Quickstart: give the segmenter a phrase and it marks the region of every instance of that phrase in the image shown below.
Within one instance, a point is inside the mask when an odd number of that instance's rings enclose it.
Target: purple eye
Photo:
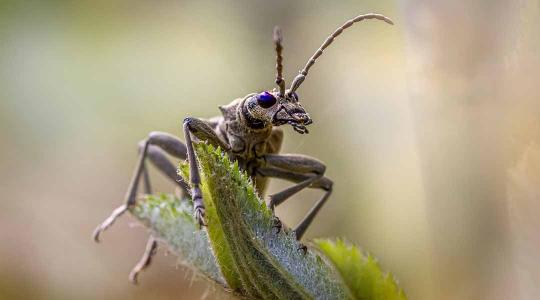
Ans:
[[[273,106],[276,102],[277,101],[275,97],[270,93],[266,91],[257,95],[257,101],[260,106],[264,108],[269,108]]]

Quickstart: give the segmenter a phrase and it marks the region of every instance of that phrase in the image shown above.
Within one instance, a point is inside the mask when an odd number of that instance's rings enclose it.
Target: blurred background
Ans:
[[[154,129],[181,135],[180,125],[185,116],[210,117],[219,113],[217,106],[252,92],[273,88],[275,56],[271,36],[273,25],[280,25],[284,32],[285,77],[289,82],[329,33],[348,19],[362,13],[379,12],[393,18],[395,26],[369,20],[350,29],[329,48],[313,68],[298,94],[315,122],[304,137],[286,127],[283,152],[304,153],[327,162],[327,175],[335,181],[335,192],[305,236],[309,238],[343,236],[379,257],[382,267],[396,275],[410,299],[538,299],[540,295],[540,135],[540,4],[537,0],[456,2],[415,0],[387,1],[299,1],[88,1],[70,2],[58,1],[0,2],[0,299],[219,299],[224,294],[213,292],[161,248],[151,268],[142,274],[140,286],[131,286],[126,276],[142,254],[148,233],[140,226],[130,226],[135,220],[127,215],[106,233],[98,246],[90,238],[92,230],[122,201],[137,157],[136,144]],[[321,193],[308,190],[278,209],[278,214],[288,225],[297,223]],[[155,172],[156,191],[171,192],[173,187]],[[289,185],[276,180],[271,183],[270,192]]]

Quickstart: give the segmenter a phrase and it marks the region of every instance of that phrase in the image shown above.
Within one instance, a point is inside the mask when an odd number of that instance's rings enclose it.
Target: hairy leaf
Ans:
[[[192,208],[189,200],[180,200],[171,196],[150,196],[138,202],[132,213],[150,228],[155,236],[159,238],[181,257],[185,263],[240,296],[251,298],[270,299],[405,299],[403,292],[398,288],[392,276],[383,274],[373,257],[363,255],[358,249],[339,241],[317,240],[314,245],[309,245],[307,252],[300,251],[301,245],[296,239],[295,233],[287,229],[277,232],[271,212],[257,194],[249,177],[239,169],[237,163],[233,162],[218,149],[203,143],[195,146],[201,172],[203,196],[205,201],[207,226],[203,229],[198,229],[192,215]],[[180,174],[188,179],[186,164],[180,166]]]
[[[336,267],[354,299],[394,300],[401,300],[406,299],[404,292],[398,286],[392,275],[383,273],[375,258],[370,255],[364,255],[358,248],[347,243],[339,239],[335,242],[324,239],[318,239],[314,242],[319,248],[332,262]]]

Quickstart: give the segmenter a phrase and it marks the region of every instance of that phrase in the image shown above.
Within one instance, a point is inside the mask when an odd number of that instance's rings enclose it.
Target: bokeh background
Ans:
[[[349,18],[365,12],[380,12],[394,19],[394,27],[373,20],[355,26],[337,40],[313,68],[298,94],[315,121],[306,137],[286,129],[284,152],[305,153],[327,162],[327,175],[335,180],[335,192],[307,234],[307,238],[343,236],[379,257],[382,267],[395,274],[411,299],[538,299],[540,295],[540,90],[540,4],[537,0],[494,1],[301,1],[28,1],[0,2],[0,299],[219,299],[223,294],[209,290],[204,282],[193,280],[193,273],[177,265],[177,258],[162,249],[137,288],[128,283],[127,274],[143,252],[148,233],[127,215],[105,234],[99,246],[90,239],[93,228],[121,203],[137,157],[136,144],[150,131],[159,130],[181,135],[180,126],[184,116],[210,117],[219,113],[217,106],[252,92],[273,88],[275,62],[271,34],[274,25],[280,25],[284,32],[285,75],[289,82],[329,33]],[[308,191],[278,209],[279,216],[289,225],[299,221],[321,192]],[[157,191],[171,192],[173,188],[154,172]],[[288,186],[285,182],[273,181],[270,192]]]

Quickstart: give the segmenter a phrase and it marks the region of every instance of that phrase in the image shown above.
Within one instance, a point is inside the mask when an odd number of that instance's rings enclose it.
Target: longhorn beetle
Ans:
[[[162,132],[151,132],[148,137],[139,143],[139,159],[125,197],[125,203],[113,211],[110,217],[97,227],[93,236],[97,243],[102,232],[112,225],[115,220],[135,204],[138,187],[142,177],[147,195],[152,193],[150,182],[144,160],[149,159],[157,169],[186,193],[190,190],[194,209],[194,217],[201,227],[205,225],[205,207],[200,187],[201,181],[192,142],[203,141],[222,148],[232,160],[237,160],[240,168],[246,171],[255,183],[258,192],[262,194],[265,189],[268,176],[292,181],[296,184],[269,197],[268,206],[273,211],[275,207],[305,188],[314,188],[323,190],[324,194],[294,230],[299,241],[314,218],[331,194],[333,181],[324,176],[326,167],[322,162],[314,158],[299,154],[278,154],[283,140],[283,131],[277,127],[288,123],[299,134],[308,134],[307,126],[312,123],[312,119],[299,102],[299,97],[296,92],[307,76],[309,70],[327,47],[347,28],[358,22],[368,19],[377,19],[393,25],[391,19],[379,14],[363,14],[347,21],[330,35],[308,61],[305,66],[293,80],[290,87],[286,89],[282,73],[282,34],[280,28],[275,27],[273,36],[276,54],[276,88],[233,100],[230,104],[218,107],[223,115],[206,120],[192,117],[184,118],[183,125],[185,144],[173,135]],[[138,273],[150,264],[151,259],[157,248],[157,241],[150,236],[144,255],[130,274],[130,280],[136,283]],[[175,165],[168,160],[166,153],[178,159],[187,159],[189,163],[190,180],[189,185],[179,179]],[[281,229],[281,223],[276,216],[276,229]]]

